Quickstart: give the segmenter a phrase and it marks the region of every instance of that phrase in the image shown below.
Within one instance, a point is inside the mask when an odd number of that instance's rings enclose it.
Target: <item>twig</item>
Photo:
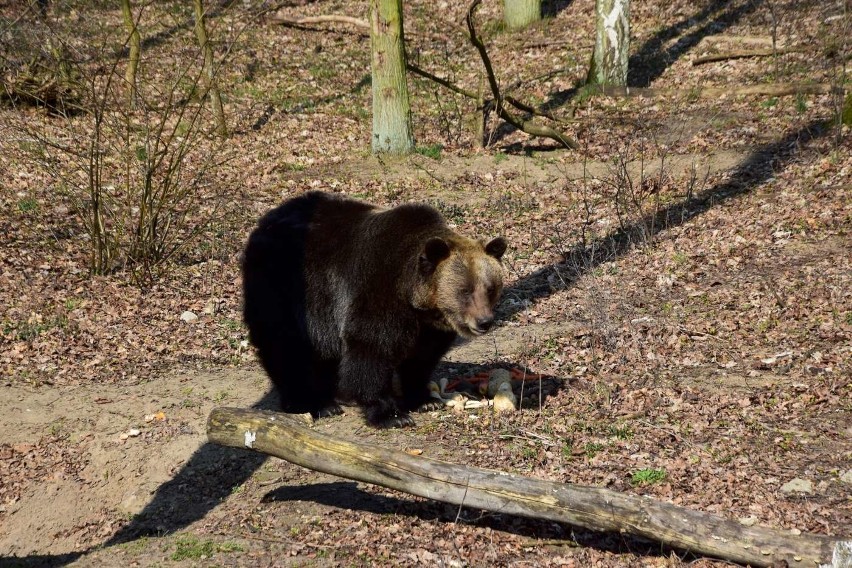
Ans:
[[[549,447],[556,447],[558,444],[552,440],[546,438],[533,435],[528,432],[523,432],[524,435],[500,434],[498,439],[505,440],[516,439],[540,443],[544,446]]]
[[[314,548],[328,550],[328,549],[337,550],[341,548],[338,545],[296,541],[291,539],[285,539],[270,537],[244,532],[235,533],[225,532],[216,532],[215,534],[229,538],[241,538],[249,540],[254,540],[271,543],[292,545],[297,544],[302,544]]]
[[[478,99],[477,95],[458,86],[447,80],[437,76],[425,70],[410,62],[406,62],[406,66],[408,70],[415,74],[435,82],[456,93],[472,99]]]
[[[521,543],[521,548],[536,548],[542,546],[565,546],[573,548],[581,546],[580,544],[573,540],[569,539],[530,539]]]
[[[450,184],[445,180],[440,178],[421,165],[416,163],[412,163],[415,168],[420,170],[435,181],[439,183],[444,187],[446,187]]]

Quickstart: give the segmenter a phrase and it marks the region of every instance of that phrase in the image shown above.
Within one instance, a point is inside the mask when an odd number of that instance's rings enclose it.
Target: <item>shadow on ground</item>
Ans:
[[[451,526],[460,523],[542,540],[563,541],[566,546],[580,546],[617,554],[630,553],[645,557],[668,557],[673,550],[647,540],[619,534],[607,534],[575,528],[565,524],[541,519],[525,518],[464,507],[423,499],[415,500],[371,493],[359,488],[357,483],[350,481],[339,481],[305,486],[287,486],[274,489],[263,497],[263,502],[311,502],[330,507],[342,508],[380,515],[395,515],[418,518],[428,522],[436,522],[449,525],[445,531],[440,528],[438,532],[452,533]],[[677,553],[680,558],[688,558],[689,554]]]
[[[175,477],[159,487],[150,503],[128,524],[96,549],[100,549],[128,542],[143,536],[161,536],[175,532],[202,518],[232,493],[233,488],[246,482],[266,459],[264,455],[205,442],[188,460]],[[94,549],[58,555],[33,555],[25,557],[0,558],[0,565],[16,567],[45,566],[63,566],[84,556]],[[278,396],[270,391],[251,408],[270,410],[278,408]]]
[[[541,4],[541,14],[542,18],[552,18],[556,16],[561,12],[566,9],[572,4],[573,0],[543,0]]]
[[[697,45],[702,39],[710,35],[720,34],[735,24],[745,16],[754,12],[764,4],[764,0],[713,0],[696,14],[686,16],[678,22],[656,32],[649,38],[629,57],[627,87],[649,87],[653,81],[661,76],[667,68]],[[578,94],[579,88],[575,87],[551,93],[548,99],[537,107],[544,112],[550,112],[566,104]],[[493,143],[502,139],[507,135],[517,130],[514,126],[504,122],[490,136],[488,142]],[[504,150],[509,153],[516,153],[522,150],[529,151],[528,144],[513,144]],[[548,151],[562,146],[543,146]],[[677,39],[670,46],[665,47],[670,41]],[[527,114],[526,119],[532,118]]]
[[[603,263],[628,253],[636,243],[669,227],[680,225],[698,216],[718,204],[745,194],[787,166],[795,157],[801,146],[830,132],[830,128],[822,121],[814,121],[790,133],[777,141],[757,149],[732,171],[727,180],[695,196],[670,206],[606,237],[570,252],[561,262],[543,268],[519,280],[506,289],[505,296],[530,301],[546,297],[569,286],[581,275]],[[228,496],[234,487],[245,482],[267,458],[261,454],[205,443],[192,456],[174,478],[161,486],[148,506],[127,525],[97,549],[128,542],[145,535],[163,535],[175,532],[202,518]],[[435,520],[446,506],[435,502],[412,501],[366,494],[350,482],[340,482],[334,487],[346,489],[351,495],[342,497],[341,491],[329,491],[320,486],[282,488],[271,494],[278,500],[292,499],[296,496],[312,496],[315,501],[335,506],[350,506],[371,512],[396,512]],[[4,566],[61,566],[87,555],[88,551],[58,555],[33,555],[25,557],[0,559]],[[502,303],[497,316],[504,319],[523,309],[525,302]],[[601,541],[608,542],[610,538],[589,532],[588,542],[574,537],[581,545],[601,548]],[[277,396],[270,392],[252,407],[259,409],[275,409]],[[618,534],[613,540],[636,554],[639,541],[628,541]],[[482,513],[482,519],[508,518],[516,517]],[[519,526],[528,527],[545,522],[524,520]],[[524,528],[522,533],[540,538],[538,531]],[[659,545],[645,547],[660,553]],[[506,521],[507,526],[515,526],[515,521]],[[500,530],[511,530],[500,525]]]
[[[747,193],[786,167],[796,155],[801,146],[830,132],[830,128],[824,121],[818,120],[807,124],[776,141],[756,149],[732,171],[726,180],[699,193],[664,208],[602,238],[568,252],[562,261],[542,268],[516,281],[504,291],[504,300],[498,308],[497,318],[506,319],[523,310],[528,303],[549,296],[559,290],[567,289],[580,276],[607,262],[629,253],[637,243],[641,243],[668,228],[681,225],[700,215],[714,206]]]
[[[678,59],[694,47],[706,36],[723,32],[735,24],[743,17],[755,11],[763,4],[763,0],[744,0],[739,3],[728,0],[715,0],[707,4],[699,13],[685,17],[678,22],[659,31],[646,41],[636,53],[630,56],[628,64],[628,87],[647,87]],[[668,48],[664,48],[665,44],[677,37],[677,41]]]

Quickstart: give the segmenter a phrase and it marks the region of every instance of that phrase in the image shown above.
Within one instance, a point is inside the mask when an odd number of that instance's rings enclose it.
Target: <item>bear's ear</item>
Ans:
[[[439,237],[433,237],[426,242],[419,258],[419,266],[421,271],[425,276],[433,273],[438,264],[449,256],[450,250],[449,244],[443,239]]]
[[[497,237],[488,242],[484,247],[486,254],[493,257],[499,261],[501,259],[507,248],[507,241],[502,237]]]

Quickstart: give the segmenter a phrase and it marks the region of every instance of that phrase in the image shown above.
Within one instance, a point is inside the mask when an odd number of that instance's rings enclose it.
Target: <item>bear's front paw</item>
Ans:
[[[407,411],[400,408],[395,400],[389,398],[376,401],[364,408],[364,413],[367,423],[377,428],[394,428],[414,426],[416,424]]]
[[[443,409],[446,406],[444,402],[434,399],[421,405],[417,408],[417,412],[429,412]]]
[[[379,428],[396,428],[413,427],[417,425],[409,414],[405,413],[387,418],[374,425]]]

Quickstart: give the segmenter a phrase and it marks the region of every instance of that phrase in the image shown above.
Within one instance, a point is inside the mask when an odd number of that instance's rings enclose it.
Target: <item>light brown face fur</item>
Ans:
[[[452,330],[465,337],[473,337],[484,334],[493,324],[494,316],[494,308],[501,294],[503,285],[500,259],[507,246],[502,238],[495,239],[486,244],[461,237],[451,241],[449,255],[436,266],[432,281],[434,285],[432,298],[433,306],[439,310]]]

